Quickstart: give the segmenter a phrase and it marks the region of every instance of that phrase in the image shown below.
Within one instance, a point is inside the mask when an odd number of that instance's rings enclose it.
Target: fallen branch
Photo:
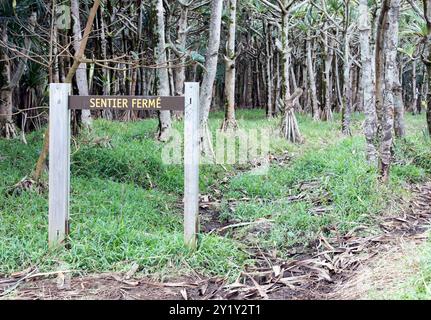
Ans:
[[[258,224],[266,222],[274,222],[274,220],[264,219],[259,219],[259,220],[251,222],[246,222],[233,224],[216,229],[211,230],[208,234],[210,234],[214,232],[220,232],[229,229],[241,227]]]

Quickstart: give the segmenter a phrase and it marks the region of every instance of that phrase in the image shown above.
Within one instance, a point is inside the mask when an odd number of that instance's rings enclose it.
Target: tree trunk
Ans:
[[[313,65],[312,52],[312,43],[311,32],[309,31],[307,35],[306,45],[307,47],[307,64],[309,80],[310,89],[311,93],[312,107],[313,116],[313,120],[316,121],[320,120],[319,104],[318,102],[317,91],[316,86],[315,73]]]
[[[385,86],[383,96],[382,133],[382,137],[380,145],[380,160],[379,165],[380,175],[383,182],[387,182],[389,179],[391,160],[392,156],[391,151],[392,143],[393,139],[392,134],[394,119],[395,97],[394,91],[396,86],[398,76],[396,56],[397,58],[398,38],[399,12],[400,0],[388,0],[387,22],[386,23],[384,35],[384,52],[384,78]]]
[[[254,104],[256,108],[260,108],[262,106],[261,91],[261,81],[260,83],[261,71],[260,73],[261,68],[259,68],[259,59],[256,59],[255,62],[255,71],[254,71],[256,87],[255,93],[256,98],[254,102]]]
[[[246,105],[247,109],[249,109],[253,108],[253,77],[253,67],[252,63],[248,63],[247,68],[247,82],[245,88],[246,96]]]
[[[184,93],[184,86],[186,78],[185,72],[186,70],[185,63],[186,65],[186,56],[185,54],[187,42],[188,24],[188,17],[189,7],[184,5],[180,2],[181,9],[180,18],[178,24],[178,34],[177,39],[178,47],[180,51],[179,62],[179,66],[174,69],[175,75],[175,96],[182,96]],[[177,118],[180,118],[183,112],[179,111],[174,113]]]
[[[226,50],[227,50],[225,58],[225,85],[226,107],[225,117],[224,121],[222,125],[222,130],[226,131],[230,129],[236,130],[238,126],[236,121],[235,114],[235,85],[236,79],[235,68],[236,54],[235,50],[236,38],[236,22],[237,0],[229,0],[228,3],[229,18],[228,25],[228,32]]]
[[[207,124],[212,99],[213,87],[216,75],[218,59],[218,55],[220,44],[221,24],[223,5],[223,0],[212,0],[211,19],[209,29],[208,49],[207,50],[205,67],[207,71],[205,74],[202,82],[200,98],[201,112],[200,116],[201,128]]]
[[[79,4],[79,0],[71,0],[71,13],[73,21],[73,45],[75,52],[79,51],[81,45],[82,37],[80,21]],[[80,96],[88,96],[89,94],[87,74],[87,67],[86,63],[81,63],[76,71],[76,81]],[[92,122],[90,110],[82,110],[81,117],[82,124],[87,127],[90,127]]]
[[[100,8],[100,31],[101,45],[102,59],[105,60],[104,64],[106,67],[102,69],[103,79],[104,80],[103,85],[103,95],[107,95],[107,96],[111,94],[111,71],[107,68],[109,65],[108,61],[107,46],[108,42],[106,36],[107,28],[104,17],[104,8],[102,5]],[[104,119],[113,120],[113,115],[112,110],[106,109],[108,110],[102,110],[102,115]]]
[[[376,140],[377,126],[377,118],[375,108],[374,81],[372,74],[372,55],[369,44],[371,32],[371,27],[369,23],[368,10],[368,0],[360,0],[359,9],[359,26],[362,70],[361,68],[362,75],[361,78],[363,90],[363,108],[365,115],[364,133],[366,138],[367,146],[367,159],[370,164],[376,164],[377,158]]]
[[[412,93],[411,110],[414,116],[415,115],[418,113],[418,99],[417,80],[417,73],[416,71],[417,67],[417,63],[416,59],[413,59],[412,64]]]
[[[379,137],[381,134],[381,126],[383,114],[383,94],[385,82],[384,81],[384,66],[385,68],[384,59],[384,44],[385,28],[387,16],[388,4],[388,0],[383,0],[382,6],[377,25],[376,35],[375,61],[375,79],[376,113],[378,122],[377,133]]]
[[[5,48],[0,49],[0,61],[3,61],[3,67],[0,71],[4,82],[4,86],[0,88],[0,136],[8,138],[14,138],[16,135],[15,126],[12,120],[13,107],[12,98],[13,89],[10,87],[11,75],[11,61],[8,56],[7,52],[7,48],[3,47]],[[3,43],[8,43],[8,30],[6,22],[2,25],[1,33]]]
[[[304,91],[302,97],[301,95],[302,104],[301,102],[302,106],[303,113],[307,113],[309,109],[309,107],[308,100],[309,102],[308,96],[309,96],[307,87],[308,89],[307,83],[308,75],[307,68],[305,64],[302,64],[302,88]]]
[[[399,74],[399,69],[397,66],[396,73],[396,77],[394,83],[393,91],[394,95],[394,130],[396,138],[401,138],[405,137],[406,133],[404,116],[405,110],[402,94],[403,92]]]
[[[155,49],[155,58],[157,65],[165,67],[156,69],[157,85],[157,94],[161,96],[169,96],[170,94],[169,77],[167,67],[166,42],[165,37],[165,10],[163,4],[163,0],[154,0],[157,19],[155,34],[157,34],[157,45]],[[170,111],[159,111],[159,140],[165,142],[169,137],[171,126],[171,115]]]
[[[290,73],[293,86],[294,92],[298,87],[297,79],[295,73],[294,66],[291,65],[290,69]],[[302,111],[301,104],[300,106],[299,99],[296,99],[295,104],[295,111],[300,112]],[[299,72],[298,73],[299,75]]]
[[[205,67],[207,72],[204,75],[201,88],[200,97],[200,103],[201,109],[200,116],[201,138],[201,150],[204,155],[214,156],[212,145],[210,138],[208,124],[208,118],[213,94],[213,90],[217,69],[219,46],[220,48],[221,25],[223,6],[223,0],[212,0],[211,19],[209,29],[208,49],[207,50]]]
[[[274,104],[275,102],[274,116],[277,116],[281,111],[282,110],[280,100],[281,92],[280,88],[282,81],[281,77],[280,76],[280,55],[277,51],[275,54],[275,58],[273,62],[273,67],[275,74],[275,79],[276,83],[274,87]]]
[[[284,106],[284,112],[282,124],[281,126],[282,134],[288,141],[295,143],[303,141],[300,133],[299,128],[294,111],[295,100],[302,94],[302,90],[298,88],[297,97],[290,96],[289,83],[289,75],[290,63],[289,58],[290,58],[288,33],[289,29],[289,14],[287,10],[283,10],[282,19],[282,68],[282,82],[281,87],[282,99]],[[289,0],[283,0],[284,7],[287,8]]]
[[[349,39],[349,35],[346,35],[345,40],[344,58],[343,75],[343,95],[342,100],[343,98],[342,111],[342,132],[346,135],[351,135],[351,129],[350,127],[352,108],[351,102],[352,98],[352,85],[350,79],[351,73],[350,48]]]
[[[327,121],[332,121],[333,117],[332,112],[332,87],[331,72],[334,53],[332,48],[329,48],[329,42],[327,32],[325,32],[324,40],[325,66],[324,76],[325,76],[324,80],[325,88],[325,100],[323,112],[322,116],[322,120]]]
[[[50,48],[50,63],[51,65],[49,69],[49,83],[59,83],[60,81],[59,67],[58,48],[58,27],[55,21],[55,15],[52,15],[51,22]],[[56,0],[52,0],[52,12],[54,12],[57,5]]]
[[[425,105],[427,100],[428,86],[428,80],[427,82],[428,76],[427,69],[426,65],[424,65],[421,71],[422,71],[422,80],[420,86],[418,98],[417,108],[418,112],[418,114],[421,114],[422,112],[422,106],[425,102]]]
[[[336,54],[335,57],[335,81],[337,92],[337,105],[336,110],[338,113],[342,111],[343,107],[343,96],[341,88],[340,72],[339,67],[339,61],[338,54]]]
[[[431,136],[431,0],[423,0],[424,8],[424,14],[426,18],[427,28],[427,36],[428,56],[425,62],[426,67],[428,76],[427,79],[428,83],[427,98],[427,110],[426,115],[429,135]]]

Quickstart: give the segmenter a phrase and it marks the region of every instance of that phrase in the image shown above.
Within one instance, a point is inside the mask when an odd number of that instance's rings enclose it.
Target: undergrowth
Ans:
[[[195,252],[187,251],[183,245],[182,213],[183,165],[166,165],[161,162],[162,144],[154,139],[157,128],[156,119],[127,123],[96,120],[92,132],[84,132],[72,143],[71,222],[70,250],[50,250],[47,246],[47,193],[39,194],[28,190],[20,194],[8,195],[6,191],[31,171],[40,152],[42,144],[42,130],[27,135],[28,145],[18,140],[0,140],[0,274],[6,274],[32,266],[47,271],[57,267],[59,263],[67,263],[71,269],[88,272],[125,271],[134,263],[138,263],[142,274],[160,277],[198,272],[204,275],[221,275],[234,279],[246,264],[253,264],[246,247],[255,244],[267,249],[277,249],[282,254],[288,254],[290,246],[305,245],[320,233],[329,234],[344,233],[361,224],[371,225],[375,217],[394,205],[399,197],[408,196],[407,184],[424,182],[431,170],[430,144],[420,129],[426,125],[422,117],[407,116],[409,136],[403,141],[397,141],[394,148],[395,159],[390,184],[386,186],[377,183],[377,171],[366,163],[361,128],[363,118],[354,115],[352,138],[339,134],[338,114],[335,122],[316,123],[306,116],[299,116],[299,123],[305,138],[305,144],[293,145],[277,137],[271,137],[271,152],[275,155],[288,152],[290,159],[284,164],[273,163],[265,174],[257,175],[245,170],[238,171],[236,166],[226,166],[227,172],[220,165],[202,165],[200,180],[202,194],[212,194],[215,187],[223,194],[220,220],[232,222],[252,222],[263,217],[271,221],[271,228],[255,235],[245,232],[241,238],[236,235],[199,234],[199,249]],[[241,128],[277,128],[280,119],[266,120],[263,111],[238,111],[237,119]],[[211,115],[210,127],[214,132],[220,125],[223,113],[215,113]],[[307,196],[293,202],[291,197],[303,193]],[[183,123],[179,122],[174,125],[181,132]],[[316,212],[316,207],[325,209]],[[304,191],[309,183],[312,187]]]

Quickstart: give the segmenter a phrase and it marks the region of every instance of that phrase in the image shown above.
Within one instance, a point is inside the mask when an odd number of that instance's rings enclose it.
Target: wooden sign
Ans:
[[[184,111],[184,242],[188,248],[197,249],[197,242],[199,207],[199,165],[200,149],[199,120],[199,83],[187,83],[185,85],[185,97],[153,97],[131,96],[69,96],[71,89],[70,84],[50,84],[50,123],[49,127],[50,137],[49,150],[50,154],[49,169],[49,245],[54,246],[59,245],[67,238],[69,230],[70,168],[70,110],[82,109],[97,110],[111,109],[126,110],[173,110]]]
[[[155,97],[133,96],[69,96],[69,109],[74,110],[80,109],[95,110],[104,110],[108,109],[125,110],[147,110],[162,111],[167,110],[180,111],[184,111],[185,99],[184,97]]]

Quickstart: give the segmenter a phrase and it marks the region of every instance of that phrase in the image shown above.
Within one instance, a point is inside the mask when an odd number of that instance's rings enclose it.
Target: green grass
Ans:
[[[420,259],[417,273],[415,275],[403,280],[403,284],[401,285],[397,294],[391,297],[392,299],[415,300],[431,300],[431,242],[428,242],[421,247],[417,253],[420,257]]]
[[[277,247],[281,249],[313,240],[320,231],[344,233],[361,224],[372,226],[374,222],[374,217],[387,209],[389,205],[396,204],[397,197],[409,195],[405,187],[407,183],[417,183],[425,180],[429,171],[425,162],[414,161],[417,155],[429,152],[429,142],[415,134],[409,136],[411,154],[397,154],[401,161],[393,166],[391,180],[388,186],[378,183],[376,169],[365,163],[364,140],[359,130],[360,116],[353,125],[356,129],[352,138],[339,136],[335,123],[316,124],[301,118],[303,122],[301,127],[309,143],[298,151],[298,155],[290,166],[280,167],[272,166],[267,175],[255,176],[249,173],[242,173],[233,178],[225,188],[226,198],[238,198],[265,199],[262,203],[246,201],[240,202],[233,212],[228,205],[224,205],[223,218],[241,221],[253,221],[259,218],[276,219],[271,231],[258,239],[259,243],[270,248]],[[324,196],[320,205],[330,206],[332,210],[322,215],[314,214],[311,210],[313,206],[308,199],[292,203],[287,200],[287,196],[299,194],[298,185],[308,181],[318,181],[317,185],[313,191],[318,194],[323,192]],[[416,125],[417,118],[408,117],[409,127]],[[397,147],[406,143],[398,141]]]
[[[132,263],[138,263],[143,274],[150,274],[162,277],[168,274],[190,274],[192,269],[205,275],[226,275],[234,279],[246,264],[254,263],[245,252],[248,245],[258,242],[262,247],[279,249],[283,255],[291,245],[303,245],[314,239],[318,233],[345,232],[360,224],[373,224],[373,217],[386,210],[397,197],[406,195],[405,187],[407,183],[425,181],[431,170],[429,157],[430,143],[420,130],[426,126],[423,117],[407,117],[409,132],[407,140],[396,144],[397,165],[393,165],[391,183],[385,187],[376,182],[377,172],[364,161],[364,141],[361,131],[362,116],[354,115],[352,138],[339,134],[339,120],[337,114],[337,120],[329,123],[315,123],[309,117],[299,116],[299,123],[305,138],[305,144],[293,145],[276,136],[271,136],[271,150],[275,155],[288,151],[293,159],[283,166],[272,165],[266,175],[254,175],[246,170],[236,171],[239,166],[227,166],[228,173],[221,166],[202,165],[200,181],[202,193],[212,194],[215,187],[223,194],[221,219],[232,221],[254,221],[260,217],[273,220],[271,229],[253,236],[244,229],[243,238],[230,234],[225,236],[200,234],[200,249],[193,253],[185,249],[182,242],[182,211],[183,165],[166,165],[161,162],[162,144],[154,140],[157,124],[156,119],[130,123],[112,122],[97,120],[91,133],[83,133],[73,145],[70,250],[49,250],[47,246],[47,193],[26,192],[7,196],[5,191],[31,171],[40,151],[42,143],[41,131],[28,134],[26,146],[18,140],[12,141],[0,140],[0,270],[0,274],[7,274],[36,264],[41,270],[50,270],[62,262],[74,269],[90,272],[127,270]],[[317,180],[315,193],[324,195],[319,206],[331,206],[332,210],[322,214],[314,214],[313,198],[291,203],[286,197],[300,193],[299,183]],[[263,111],[238,111],[239,126],[244,129],[277,128],[280,119],[266,120]],[[215,113],[211,117],[210,126],[213,133],[220,125],[223,113]],[[94,144],[94,137],[109,137],[112,148]],[[175,128],[182,131],[182,123],[175,123]],[[219,184],[224,177],[229,177],[225,183]],[[236,204],[234,209],[230,204],[233,198]]]
[[[404,246],[402,250],[402,255],[394,261],[389,260],[382,266],[383,270],[377,272],[384,273],[382,277],[389,277],[383,285],[377,286],[372,285],[366,294],[366,299],[391,300],[431,300],[431,239],[421,245],[409,246]]]

